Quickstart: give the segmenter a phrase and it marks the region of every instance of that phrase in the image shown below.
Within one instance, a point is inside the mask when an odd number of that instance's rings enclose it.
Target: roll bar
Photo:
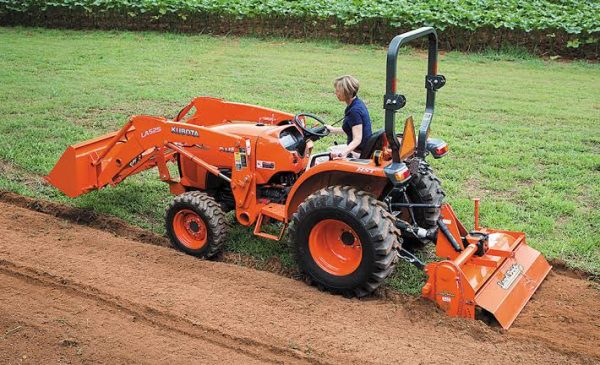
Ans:
[[[395,113],[406,105],[406,97],[396,93],[396,82],[397,61],[399,48],[404,44],[421,37],[428,36],[429,41],[427,74],[425,77],[425,88],[427,89],[426,100],[426,106],[419,132],[417,148],[417,157],[425,157],[427,133],[430,127],[434,111],[435,97],[435,92],[445,84],[445,76],[437,74],[438,39],[435,30],[431,27],[423,27],[412,31],[404,33],[393,38],[389,45],[387,55],[386,80],[386,92],[384,96],[385,122],[385,130],[387,139],[392,149],[392,157],[394,162],[401,162],[400,155],[400,145],[396,137],[395,128]]]

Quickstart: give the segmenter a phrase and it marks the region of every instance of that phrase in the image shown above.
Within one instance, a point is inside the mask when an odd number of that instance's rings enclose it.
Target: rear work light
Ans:
[[[405,163],[402,162],[392,163],[383,169],[386,175],[395,186],[401,185],[410,179],[411,175],[410,171]]]
[[[437,159],[442,157],[446,155],[449,151],[449,147],[447,143],[440,139],[428,139],[427,142],[427,150],[431,153],[433,157]]]
[[[410,171],[404,162],[394,162],[385,167],[383,170],[390,181],[396,186],[404,184],[410,177]]]
[[[411,175],[409,169],[405,167],[405,168],[401,170],[394,173],[394,177],[397,182],[404,182],[409,179]]]
[[[435,155],[438,157],[441,157],[446,154],[449,150],[449,148],[447,144],[446,144],[443,146],[439,147],[435,149],[434,154]]]

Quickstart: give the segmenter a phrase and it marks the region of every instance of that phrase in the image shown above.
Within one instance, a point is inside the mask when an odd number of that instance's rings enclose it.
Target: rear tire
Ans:
[[[386,209],[384,204],[369,194],[348,186],[335,186],[322,189],[311,195],[300,205],[293,217],[289,232],[290,244],[299,267],[312,283],[322,289],[349,297],[362,297],[374,292],[393,271],[397,260],[396,248],[401,247],[402,241],[399,230],[394,226],[394,218]]]
[[[413,203],[428,204],[442,204],[445,197],[445,194],[441,187],[441,182],[436,176],[427,162],[421,161],[419,165],[418,173],[412,176],[412,178],[409,182],[409,186],[407,190],[407,194]],[[437,222],[440,216],[441,208],[427,208],[425,209],[414,209],[416,222],[419,226],[426,229],[437,227]]]
[[[206,258],[210,258],[218,254],[221,250],[225,241],[228,226],[225,220],[225,214],[220,206],[214,199],[204,192],[198,191],[190,191],[175,197],[167,210],[166,217],[166,232],[172,244],[178,249],[190,255]]]
[[[424,204],[442,204],[445,197],[445,194],[441,187],[441,181],[436,177],[428,163],[420,160],[417,174],[413,174],[408,184],[406,192],[411,203]],[[414,208],[413,210],[416,222],[418,226],[428,230],[437,227],[437,222],[440,216],[441,208],[423,208],[425,209]],[[413,237],[404,237],[404,247],[411,250],[423,249],[426,243],[433,243],[426,239],[423,241]],[[401,215],[406,219],[410,216],[407,211]]]

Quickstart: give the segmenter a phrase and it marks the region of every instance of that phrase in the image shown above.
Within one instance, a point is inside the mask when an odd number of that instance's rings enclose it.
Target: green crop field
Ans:
[[[334,122],[342,115],[344,107],[335,97],[331,81],[340,74],[354,74],[361,82],[360,94],[370,109],[375,128],[382,127],[385,68],[385,48],[369,46],[350,46],[332,42],[303,42],[278,39],[266,40],[149,33],[60,31],[22,28],[0,28],[0,189],[118,216],[133,224],[162,234],[164,209],[171,198],[166,187],[153,170],[131,178],[115,188],[109,188],[70,200],[42,180],[68,145],[120,128],[131,114],[152,114],[172,117],[195,96],[209,95],[229,100],[256,104],[292,112],[312,112]],[[481,221],[484,226],[525,231],[529,243],[548,257],[564,260],[569,266],[600,275],[600,66],[596,63],[547,61],[521,54],[467,54],[449,52],[441,55],[440,72],[448,78],[447,85],[439,91],[432,136],[445,139],[452,150],[446,158],[431,161],[446,190],[447,199],[467,225],[473,225],[471,198],[482,197]],[[425,53],[406,49],[399,59],[399,88],[407,97],[409,106],[400,113],[401,120],[412,113],[419,121],[424,102]],[[278,257],[284,265],[292,265],[284,244],[253,238],[250,229],[235,225],[226,250],[256,257],[261,262]],[[414,294],[424,279],[416,270],[402,264],[387,285]],[[322,139],[316,147],[323,150],[342,136]]]
[[[581,34],[584,42],[592,35],[600,31],[600,4],[594,1],[580,0],[457,0],[443,1],[421,0],[281,0],[260,1],[254,0],[97,0],[57,0],[51,1],[29,0],[0,0],[0,11],[19,13],[42,12],[54,9],[81,11],[92,13],[126,13],[130,18],[150,14],[159,19],[173,14],[183,20],[204,13],[234,16],[238,18],[265,16],[317,19],[335,18],[347,24],[352,24],[377,20],[384,20],[399,26],[417,27],[428,24],[440,29],[448,27],[457,27],[472,30],[488,27],[499,29],[518,29],[529,32],[533,30],[546,31],[561,30],[571,34]]]
[[[526,49],[536,54],[598,59],[600,31],[600,2],[585,0],[330,0],[142,0],[0,0],[0,25],[47,26],[51,28],[73,28],[149,30],[176,30],[186,32],[289,37],[323,39],[335,39],[357,43],[385,43],[391,34],[424,26],[432,26],[444,32],[440,40],[444,48],[455,50],[509,49],[514,48]]]

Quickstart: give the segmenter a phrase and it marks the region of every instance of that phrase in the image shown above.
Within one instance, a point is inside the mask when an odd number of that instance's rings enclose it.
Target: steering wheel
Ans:
[[[329,133],[329,129],[325,128],[325,122],[321,119],[315,115],[308,113],[300,113],[295,115],[293,119],[293,123],[305,134],[305,138],[308,139],[313,136],[320,138],[326,137]],[[314,120],[318,122],[320,126],[313,128],[306,128],[301,121],[299,117],[306,117]]]

